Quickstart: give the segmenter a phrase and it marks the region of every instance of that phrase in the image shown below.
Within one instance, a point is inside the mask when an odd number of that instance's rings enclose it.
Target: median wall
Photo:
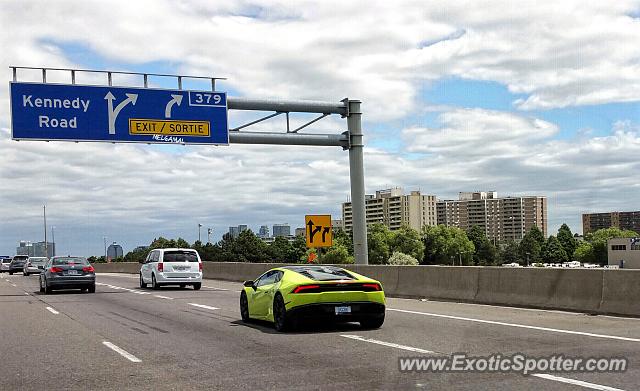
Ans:
[[[500,305],[569,310],[592,313],[613,314],[640,316],[640,270],[576,269],[482,267],[364,265],[347,265],[347,269],[380,281],[389,296],[459,301]],[[228,263],[204,262],[204,277],[208,279],[218,279],[232,281],[252,280],[269,269],[284,265],[272,263]],[[98,272],[138,273],[140,265],[136,263],[94,264]]]

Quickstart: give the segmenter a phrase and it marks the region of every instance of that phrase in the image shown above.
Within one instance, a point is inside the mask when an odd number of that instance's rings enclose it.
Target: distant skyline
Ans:
[[[92,2],[69,0],[47,2],[26,0],[3,2],[0,11],[1,80],[11,81],[10,65],[119,70],[226,77],[216,85],[233,97],[336,101],[346,97],[362,100],[365,151],[365,185],[367,194],[393,185],[454,200],[460,191],[491,189],[502,195],[542,195],[548,198],[549,233],[555,233],[562,222],[581,233],[581,213],[639,210],[640,143],[640,0],[608,2],[558,1],[395,2],[287,1],[218,2],[197,0],[174,1],[166,0]],[[266,221],[289,222],[294,227],[303,226],[304,214],[340,214],[340,204],[350,198],[348,154],[339,148],[248,145],[234,144],[226,147],[11,141],[8,85],[0,89],[0,254],[12,254],[19,240],[44,240],[40,209],[46,203],[48,224],[55,225],[59,252],[85,255],[102,254],[104,235],[129,250],[161,236],[198,240],[197,223],[213,228],[216,241],[232,225],[249,224],[255,229]],[[346,121],[331,115],[302,131],[335,134],[346,131]],[[254,126],[257,131],[287,131],[283,115]],[[229,123],[234,127],[269,114],[229,112]],[[105,76],[77,74],[77,84],[106,84]],[[141,80],[114,75],[114,85],[141,86]],[[69,74],[49,72],[47,81],[69,83]],[[40,81],[39,71],[19,72],[21,81]],[[315,116],[291,115],[291,126],[298,127]],[[153,87],[176,87],[174,81],[157,78],[150,81]],[[209,87],[190,81],[185,89]]]

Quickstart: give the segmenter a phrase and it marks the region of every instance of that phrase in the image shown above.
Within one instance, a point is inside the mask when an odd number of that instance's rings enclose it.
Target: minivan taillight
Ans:
[[[199,271],[202,272],[203,270],[203,265],[200,261],[199,266]]]
[[[83,272],[93,273],[95,271],[94,267],[90,265],[91,266],[86,266],[82,268]]]
[[[58,273],[63,271],[63,269],[59,267],[54,267],[56,266],[50,268],[50,270],[51,273]]]
[[[159,262],[157,265],[157,268],[159,272],[162,272],[163,270],[163,263]]]

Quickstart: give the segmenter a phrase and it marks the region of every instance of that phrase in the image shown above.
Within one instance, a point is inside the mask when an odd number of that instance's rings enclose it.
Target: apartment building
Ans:
[[[402,188],[397,187],[395,188],[387,189],[376,191],[375,195],[367,195],[365,201],[365,207],[366,221],[367,225],[378,223],[384,224],[392,230],[396,230],[405,225],[417,230],[420,230],[424,225],[436,225],[436,199],[434,195],[424,195],[419,191],[412,191],[405,195]],[[352,206],[351,202],[346,202],[342,204],[342,221],[345,231],[351,232],[353,225]]]
[[[629,212],[616,212],[596,213],[582,214],[583,230],[583,234],[594,232],[600,229],[609,228],[618,228],[622,230],[629,230],[640,233],[640,211],[633,211]]]
[[[491,240],[498,242],[509,240],[520,240],[533,226],[537,226],[547,237],[547,206],[546,197],[537,196],[509,197],[499,198],[496,191],[487,192],[460,192],[458,200],[442,200],[437,202],[437,224],[458,227],[466,231],[474,225],[485,230],[487,237]]]

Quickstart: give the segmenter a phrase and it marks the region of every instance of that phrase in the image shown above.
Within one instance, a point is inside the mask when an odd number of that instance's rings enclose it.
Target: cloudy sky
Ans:
[[[54,1],[4,0],[0,2],[0,79],[11,80],[9,65],[82,68],[189,74],[228,78],[218,87],[238,97],[339,101],[346,97],[363,100],[367,192],[396,185],[451,200],[461,191],[494,190],[501,195],[543,195],[548,197],[550,234],[566,221],[574,231],[581,232],[581,212],[640,210],[640,1],[432,1],[401,2],[341,1]],[[127,251],[160,235],[196,241],[199,223],[213,228],[215,240],[232,225],[247,224],[255,230],[262,224],[286,223],[301,227],[306,213],[328,213],[339,217],[341,203],[349,197],[348,154],[337,148],[230,145],[225,147],[11,141],[8,87],[0,90],[0,255],[13,255],[18,240],[43,240],[42,205],[47,204],[48,223],[54,226],[59,252],[86,255],[103,253],[103,237],[121,243]],[[346,122],[338,117],[317,122],[308,132],[339,133],[346,129]],[[253,130],[284,131],[287,125],[279,116]],[[261,113],[229,113],[232,126],[257,118]],[[95,75],[79,75],[78,83],[106,83]],[[21,81],[38,81],[39,73],[19,72]],[[139,85],[140,79],[122,78],[113,81],[121,85]],[[68,75],[51,73],[48,80],[68,83]],[[169,80],[152,80],[156,87],[173,87]],[[292,116],[292,124],[302,124],[309,116]]]

